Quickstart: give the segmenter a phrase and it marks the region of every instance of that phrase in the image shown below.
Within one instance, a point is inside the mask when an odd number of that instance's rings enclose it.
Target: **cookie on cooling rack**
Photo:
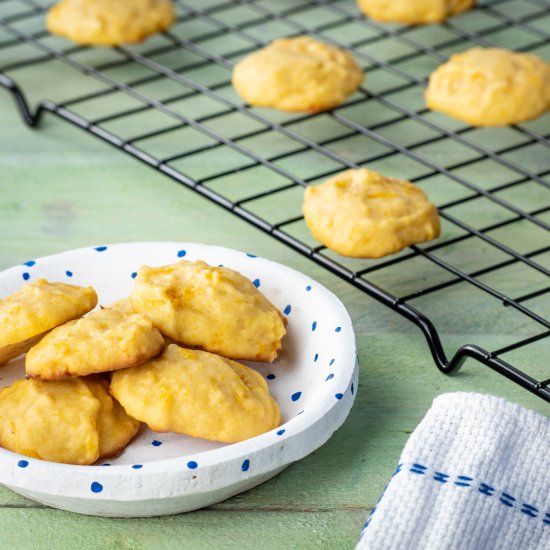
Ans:
[[[155,326],[166,336],[186,347],[198,348],[230,358],[269,362],[275,359],[286,331],[284,318],[274,305],[257,289],[251,281],[236,271],[223,267],[213,267],[201,261],[182,261],[174,264],[156,268],[144,266],[138,271],[131,297],[134,309],[150,318]]]
[[[318,112],[330,109],[340,104],[359,87],[364,77],[363,72],[349,53],[306,36],[275,39],[270,45],[248,56],[235,66],[232,79],[233,85],[241,97],[253,106],[270,107],[286,111]]]
[[[254,370],[239,363],[207,352],[185,349],[173,344],[166,347],[162,355],[142,365],[113,373],[110,391],[122,405],[128,414],[146,423],[152,430],[160,432],[174,432],[214,441],[233,443],[259,435],[280,426],[280,409],[271,397],[265,379]]]
[[[174,10],[171,0],[62,0],[48,11],[46,22],[47,29],[54,34],[66,37],[76,43],[86,45],[101,45],[112,46],[140,42],[150,35],[165,30],[170,27],[175,18]]]
[[[426,95],[426,103],[430,109],[441,112],[474,126],[503,126],[517,123],[537,117],[550,108],[550,64],[537,56],[526,53],[515,53],[504,49],[494,48],[474,48],[462,53],[453,55],[449,61],[438,68],[430,77]]]
[[[409,182],[385,176],[376,172],[365,169],[351,169],[336,175],[318,186],[308,187],[305,192],[303,210],[306,222],[311,232],[319,241],[332,250],[344,256],[363,258],[377,258],[400,251],[407,246],[430,240],[439,236],[440,227],[437,209],[428,199],[426,195],[421,189]]]
[[[18,291],[6,298],[0,300],[0,365],[26,352],[35,344],[43,338],[48,331],[68,321],[82,316],[94,308],[97,303],[97,295],[92,287],[84,287],[60,283],[51,283],[44,279],[39,279],[24,286]]]
[[[50,380],[58,380],[95,373],[106,372],[137,365],[157,355],[164,346],[164,339],[148,318],[142,315],[130,313],[116,309],[103,309],[80,319],[65,324],[53,330],[28,352],[26,358],[26,376]]]
[[[122,407],[109,394],[107,382],[96,377],[89,377],[56,382],[48,382],[37,380],[20,380],[0,391],[0,447],[34,458],[63,463],[84,465],[93,464],[97,459],[117,455],[137,433],[140,423],[126,414]]]
[[[358,6],[363,13],[375,20],[383,22],[392,22],[401,23],[407,25],[416,25],[432,23],[444,21],[448,17],[458,14],[467,10],[475,5],[475,0],[358,0]]]

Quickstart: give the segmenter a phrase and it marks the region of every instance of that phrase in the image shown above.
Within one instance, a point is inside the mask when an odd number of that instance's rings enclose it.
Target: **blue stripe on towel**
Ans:
[[[477,482],[473,477],[462,475],[456,475],[456,481],[447,486],[470,487],[477,486],[477,491],[472,494],[480,493],[489,497],[496,496],[496,501],[509,508],[514,509],[531,518],[540,518],[544,525],[550,526],[550,511],[543,514],[537,507],[531,504],[524,502],[516,507],[517,498],[508,493],[504,492],[497,493],[495,487],[483,482]],[[393,474],[392,478],[402,471],[424,476],[424,479],[429,479],[440,484],[446,484],[451,476],[438,470],[432,469],[420,463],[414,462],[409,464],[408,469],[404,469],[405,464],[399,464]],[[387,488],[386,487],[377,503],[371,511],[363,529],[363,533],[371,522],[373,515],[382,499]],[[431,473],[431,476],[425,475]]]

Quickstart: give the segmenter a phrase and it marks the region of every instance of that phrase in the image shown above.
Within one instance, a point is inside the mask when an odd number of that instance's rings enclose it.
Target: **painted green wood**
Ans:
[[[116,520],[108,518],[92,518],[50,509],[33,510],[11,509],[0,509],[0,547],[11,550],[77,550],[91,548],[105,550],[165,550],[188,548],[203,550],[214,548],[239,548],[245,550],[254,550],[260,548],[278,548],[306,550],[351,548],[355,542],[355,533],[360,527],[363,520],[361,511],[344,512],[340,511],[307,513],[299,512],[274,512],[204,511],[187,514],[177,518],[165,517],[148,520],[136,519]]]
[[[50,253],[94,244],[146,240],[176,240],[218,244],[257,253],[307,273],[337,294],[348,308],[356,329],[361,371],[356,403],[346,423],[322,448],[263,485],[205,510],[173,517],[127,520],[86,517],[46,508],[0,487],[0,547],[12,549],[143,549],[258,548],[259,540],[265,548],[352,548],[363,523],[397,463],[401,449],[437,394],[448,391],[478,391],[498,394],[548,415],[547,404],[472,361],[456,377],[443,377],[433,365],[424,339],[414,326],[334,276],[249,225],[143,165],[50,115],[38,132],[23,127],[7,94],[0,90],[0,269]],[[533,328],[521,316],[462,283],[414,302],[436,321],[449,352],[466,343],[478,343],[492,349],[505,345]],[[23,83],[33,101],[42,97],[67,98],[103,87],[53,61],[32,70],[13,71],[13,76]],[[375,271],[371,279],[402,295],[450,278],[425,260],[415,259],[403,270]],[[235,199],[287,183],[261,167],[211,181],[210,187]],[[478,161],[454,171],[485,189],[512,180],[514,173],[489,161]],[[157,156],[209,143],[203,136],[187,128],[141,144]],[[219,149],[177,164],[194,175],[203,176],[222,167],[240,166],[242,157]],[[520,270],[491,274],[485,281],[515,295],[531,292],[546,282],[536,275]],[[255,201],[249,208],[274,221],[298,212],[301,198],[295,189],[271,201]],[[475,270],[503,258],[501,254],[487,248],[473,255],[464,244],[441,251],[442,258]],[[450,210],[478,227],[502,219],[503,213],[481,198]],[[549,376],[543,358],[548,356],[548,344],[541,343],[506,357],[538,377]],[[312,152],[283,158],[278,164],[305,177],[335,165]],[[468,195],[464,188],[439,175],[422,180],[421,185],[438,204]],[[429,172],[424,166],[401,155],[372,162],[369,166],[396,176],[413,177]],[[346,133],[327,115],[290,126],[304,136],[319,140]],[[470,130],[464,136],[497,149],[524,139],[516,130]],[[395,114],[374,100],[360,107],[344,107],[338,112],[360,123],[386,120]],[[542,242],[545,236],[533,227],[501,231],[494,236],[523,251]],[[433,134],[413,121],[387,126],[380,133],[405,145]],[[105,102],[87,102],[74,109],[86,116],[102,116],[137,104],[116,93]],[[333,151],[354,159],[366,150],[379,155],[385,148],[366,138],[349,138],[330,146]],[[443,142],[418,151],[442,163],[472,159],[472,152]],[[526,208],[537,208],[545,198],[540,187],[534,185],[503,191],[501,196]],[[242,117],[233,115],[208,121],[211,127],[232,138],[258,128]],[[166,122],[165,117],[148,113],[137,124],[128,118],[106,126],[126,136]],[[220,106],[204,96],[172,104],[181,114],[211,114]],[[288,151],[288,140],[269,134],[261,139],[247,141],[246,145],[266,155]],[[411,34],[429,46],[453,38],[446,29],[433,26],[412,30]],[[368,88],[378,93],[403,82],[377,69],[368,74]],[[358,40],[368,32],[353,21],[326,31],[336,39]],[[120,57],[115,51],[103,49],[78,53],[82,60],[99,63]],[[144,85],[143,91],[159,99],[179,92],[173,83]],[[513,160],[525,165],[547,162],[536,148]],[[409,108],[421,101],[418,90],[393,96]],[[382,41],[376,54],[387,58],[407,52]],[[313,17],[326,18],[325,10],[312,8],[311,13],[296,13],[296,20],[309,24]],[[125,67],[116,76],[127,79],[144,76],[144,69]],[[216,75],[211,67],[189,76],[208,84]],[[462,125],[432,113],[426,117],[455,130]],[[550,314],[548,299],[528,303],[542,315]],[[251,15],[244,5],[227,15],[237,22]],[[273,121],[292,121],[296,116],[263,111]],[[425,59],[405,67],[418,74],[426,70]],[[302,224],[288,230],[313,243]],[[464,24],[474,31],[480,20],[466,14]],[[443,239],[461,234],[444,222]],[[12,60],[28,56],[28,47],[21,47]],[[369,262],[338,259],[353,268]],[[506,3],[522,13],[522,1]],[[290,0],[261,4],[287,6]],[[182,62],[167,56],[163,63]],[[230,89],[220,91],[233,99]],[[537,120],[529,127],[543,128]],[[162,36],[152,40],[162,46]],[[183,54],[192,63],[193,53]]]

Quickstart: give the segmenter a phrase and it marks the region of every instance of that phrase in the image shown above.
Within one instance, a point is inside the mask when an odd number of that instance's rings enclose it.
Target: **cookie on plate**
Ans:
[[[351,169],[336,175],[318,186],[308,187],[305,192],[303,208],[306,223],[314,236],[327,247],[341,255],[362,258],[377,258],[400,251],[407,246],[436,238],[441,233],[437,209],[428,199],[425,193],[418,187],[407,181],[389,177],[367,169]]]
[[[164,346],[164,339],[148,318],[142,315],[128,313],[115,309],[102,309],[78,320],[72,321],[53,330],[28,352],[26,358],[26,376],[40,378],[44,380],[58,380],[95,373],[106,372],[137,365],[157,355]]]
[[[140,42],[150,35],[165,30],[171,26],[175,17],[174,9],[171,0],[62,0],[48,11],[46,22],[47,29],[54,34],[66,37],[76,43],[86,45],[108,45],[113,46],[123,44]]]
[[[285,111],[317,112],[330,109],[340,104],[359,87],[364,78],[364,74],[350,53],[313,39],[306,35],[293,38],[283,38],[274,40],[270,45],[246,57],[234,67],[232,82],[236,90],[243,99],[255,106],[276,108]]]
[[[156,327],[166,336],[187,347],[198,348],[235,359],[271,362],[276,358],[286,331],[283,317],[277,309],[254,285],[251,281],[236,271],[223,267],[213,267],[201,261],[181,261],[175,264],[159,267],[142,267],[138,272],[131,295],[132,303],[136,311],[148,316]]]
[[[106,309],[114,309],[126,314],[131,314],[135,313],[130,297],[126,297],[128,298],[123,298],[116,301],[109,305]]]
[[[128,416],[121,407],[108,393],[108,382],[94,377],[55,382],[48,382],[37,380],[20,380],[0,391],[0,446],[11,451],[30,457],[56,462],[84,465],[93,464],[97,459],[117,455],[136,434],[140,425],[138,421]]]
[[[280,426],[280,412],[277,404],[270,396],[266,381],[259,373],[237,362],[204,351],[184,349],[173,344],[166,347],[162,355],[139,366],[112,373],[111,392],[122,405],[128,414],[146,423],[152,430],[160,432],[174,432],[204,439],[232,443],[244,440],[261,434]]]
[[[394,22],[409,25],[416,25],[440,22],[444,21],[448,17],[458,14],[472,8],[475,4],[475,0],[358,0],[358,6],[363,13],[375,20],[382,22]]]
[[[97,303],[97,295],[92,287],[83,287],[61,283],[51,283],[44,279],[40,279],[26,285],[12,295],[0,300],[0,365],[26,352],[50,330],[68,321],[82,316],[94,308]]]
[[[96,427],[98,431],[99,439],[99,458],[106,458],[115,456],[119,454],[133,438],[138,432],[140,425],[139,421],[127,415],[123,408],[111,395],[109,391],[109,382],[104,378],[92,376],[79,379],[84,381],[87,386],[99,403],[99,412],[96,421]]]
[[[505,49],[495,48],[473,48],[462,53],[453,55],[449,61],[441,66],[432,73],[426,93],[426,103],[430,109],[441,112],[474,126],[503,126],[517,123],[537,117],[550,108],[550,64],[537,56],[526,53],[515,53]]]

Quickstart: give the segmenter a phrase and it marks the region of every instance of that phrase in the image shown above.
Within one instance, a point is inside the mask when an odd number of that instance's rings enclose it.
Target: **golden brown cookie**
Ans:
[[[241,97],[253,106],[270,107],[286,111],[297,111],[316,112],[330,109],[340,104],[359,87],[364,77],[363,72],[349,53],[306,36],[300,36],[295,38],[283,38],[274,40],[270,45],[248,56],[236,65],[233,72],[233,85]]]
[[[131,296],[134,309],[150,318],[155,326],[165,335],[187,347],[195,347],[231,358],[270,362],[275,359],[286,331],[281,314],[253,284],[250,280],[233,270],[223,267],[212,267],[201,261],[182,261],[175,264],[156,268],[144,266],[139,270]]]
[[[99,437],[99,458],[105,458],[115,456],[119,454],[133,438],[138,432],[140,425],[139,421],[127,415],[123,408],[110,394],[108,381],[99,377],[90,376],[82,379],[99,403],[99,412],[96,421],[96,426]]]
[[[56,462],[85,465],[94,463],[100,458],[114,455],[121,451],[135,435],[139,428],[139,422],[129,417],[118,403],[110,397],[107,382],[91,377],[57,382],[46,382],[38,380],[20,380],[0,391],[0,447],[34,458]]]
[[[66,37],[76,43],[86,45],[118,45],[128,43],[140,42],[150,35],[165,30],[171,26],[175,17],[174,9],[171,0],[62,0],[48,11],[46,22],[47,29],[54,34]]]
[[[113,373],[111,384],[111,392],[120,402],[128,414],[146,423],[154,431],[179,433],[210,440],[232,443],[244,440],[278,427],[280,420],[280,413],[276,402],[270,397],[267,385],[262,376],[255,371],[237,362],[206,352],[184,349],[172,344],[168,346],[160,356],[140,366]]]
[[[550,108],[550,64],[534,55],[526,53],[515,53],[504,49],[494,48],[474,48],[465,52],[453,55],[449,61],[438,68],[430,77],[426,95],[427,106],[432,110],[439,111],[474,126],[500,126],[514,124],[537,117]]]
[[[378,21],[385,22],[394,22],[409,25],[415,25],[439,22],[443,21],[448,17],[458,14],[472,8],[475,4],[475,0],[364,0],[358,0],[358,5],[361,11],[366,15]]]
[[[120,299],[116,301],[109,305],[106,309],[114,309],[126,314],[131,314],[135,313],[130,297]]]
[[[319,241],[332,250],[344,256],[367,258],[377,258],[400,251],[407,246],[436,238],[440,231],[438,212],[422,190],[409,182],[385,176],[376,172],[365,169],[351,169],[336,175],[320,185],[306,188],[303,209],[305,220],[311,232]]]
[[[104,309],[95,312],[81,319],[70,322],[53,330],[28,352],[26,358],[26,372],[29,377],[36,377],[46,380],[58,380],[95,373],[106,372],[137,365],[157,355],[164,346],[164,339],[148,318],[139,314],[130,314],[114,309]]]
[[[24,286],[18,291],[4,299],[0,300],[0,365],[26,352],[50,330],[68,321],[80,317],[94,308],[97,303],[97,296],[92,286],[87,288],[61,283],[51,283],[43,279],[39,279]]]

